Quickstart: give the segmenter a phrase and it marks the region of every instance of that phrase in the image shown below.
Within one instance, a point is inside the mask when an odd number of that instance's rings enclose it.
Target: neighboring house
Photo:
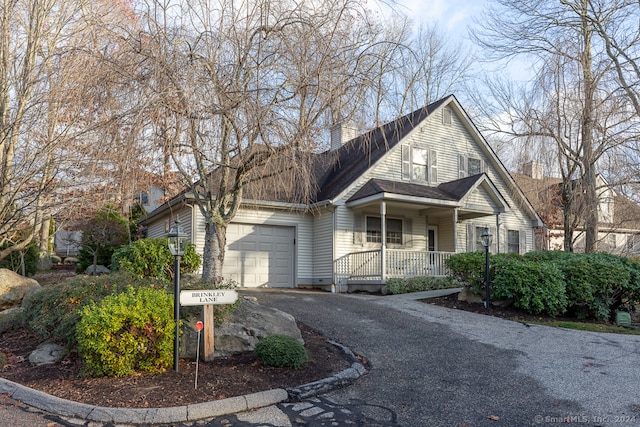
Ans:
[[[447,274],[444,262],[452,253],[481,250],[480,233],[488,226],[495,237],[491,252],[526,252],[534,249],[534,229],[543,225],[541,220],[454,96],[450,96],[357,137],[352,129],[341,127],[332,130],[332,149],[315,155],[317,192],[312,203],[301,205],[279,200],[252,200],[247,198],[228,228],[223,277],[235,280],[244,287],[336,286],[338,291],[354,290],[359,287],[378,288],[392,277]],[[149,237],[164,237],[176,216],[201,254],[204,244],[204,221],[190,194],[185,192],[142,219]]]
[[[623,196],[616,193],[602,176],[598,175],[596,183],[599,201],[598,206],[598,227],[597,250],[623,255],[640,255],[640,206],[636,203]],[[511,173],[514,179],[545,222],[546,229],[540,233],[536,241],[536,249],[564,250],[564,240],[563,213],[560,193],[562,179],[544,176],[542,164],[535,162],[528,162],[523,167],[523,173]],[[579,212],[581,200],[577,199],[575,213],[572,217],[576,224],[574,236],[574,252],[584,252],[585,243],[584,223]]]
[[[132,204],[140,204],[148,214],[168,201],[169,197],[179,193],[180,184],[175,174],[170,174],[168,178],[164,179],[158,175],[143,171],[138,171],[137,187],[131,200],[124,201],[114,200],[121,208],[126,217],[129,213]],[[54,236],[54,242],[56,250],[56,255],[62,258],[77,256],[81,248],[83,222],[93,215],[98,204],[93,205],[86,203],[84,207],[65,212],[58,218],[62,226],[56,229]]]

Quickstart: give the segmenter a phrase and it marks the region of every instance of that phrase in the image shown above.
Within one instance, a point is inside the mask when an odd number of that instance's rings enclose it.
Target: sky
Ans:
[[[452,35],[466,36],[466,29],[467,25],[472,23],[472,17],[478,15],[490,0],[395,0],[405,9],[407,14],[415,20],[417,24],[423,21],[430,23],[437,22],[439,26],[446,34]]]

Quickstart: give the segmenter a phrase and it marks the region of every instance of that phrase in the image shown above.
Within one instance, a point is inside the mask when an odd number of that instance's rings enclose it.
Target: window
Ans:
[[[480,174],[482,171],[482,163],[480,159],[474,158],[468,158],[468,172],[469,176]]]
[[[427,149],[412,148],[412,178],[415,180],[428,181],[428,171],[427,162],[428,158]]]
[[[520,232],[517,230],[507,230],[507,253],[520,253]]]
[[[483,172],[483,161],[478,158],[468,157],[464,155],[459,155],[459,161],[458,159],[459,169],[459,178],[462,178],[479,174]]]
[[[402,178],[406,180],[437,183],[437,156],[436,151],[405,145],[402,148]]]
[[[607,238],[608,246],[612,249],[617,247],[616,242],[616,235],[614,234],[608,234]]]
[[[444,108],[442,113],[443,115],[443,124],[445,124],[450,125],[452,122],[452,113],[451,109],[447,108]]]
[[[403,221],[399,219],[387,218],[386,221],[386,240],[388,244],[403,244],[402,236],[403,226]],[[369,243],[381,243],[382,239],[381,221],[381,217],[366,216],[366,241]]]

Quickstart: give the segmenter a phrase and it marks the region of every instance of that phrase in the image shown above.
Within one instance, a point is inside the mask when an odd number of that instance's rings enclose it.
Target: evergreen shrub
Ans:
[[[449,276],[442,277],[426,276],[415,276],[417,277],[405,278],[393,278],[388,280],[385,289],[386,293],[393,294],[400,294],[424,291],[453,288],[460,286]]]
[[[113,270],[126,271],[137,277],[148,277],[161,279],[169,281],[173,280],[175,258],[171,253],[168,247],[168,238],[144,238],[136,241],[115,251],[112,256],[111,265]],[[194,244],[187,244],[184,256],[181,257],[180,269],[182,273],[190,273],[196,271],[202,262],[200,256],[196,253]]]
[[[492,268],[494,277],[491,284],[491,295],[493,299],[503,299],[512,300],[514,306],[532,314],[545,314],[553,316],[566,312],[567,300],[563,274],[553,262],[534,262],[515,257],[502,256],[494,258]]]
[[[99,303],[92,302],[81,310],[81,319],[76,330],[78,349],[84,363],[84,369],[90,374],[96,376],[110,376],[119,377],[132,374],[138,371],[161,372],[171,365],[173,358],[173,348],[175,328],[175,322],[173,318],[173,297],[163,290],[150,288],[137,288],[129,287],[126,292],[106,297]]]
[[[267,336],[259,341],[255,350],[257,358],[268,366],[281,367],[290,367],[296,369],[300,368],[308,359],[306,351],[304,347],[296,338],[285,335],[273,334]]]

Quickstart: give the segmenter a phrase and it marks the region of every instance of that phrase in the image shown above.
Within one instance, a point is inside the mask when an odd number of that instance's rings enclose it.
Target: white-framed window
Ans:
[[[403,220],[395,218],[386,218],[386,240],[387,244],[403,244]],[[382,243],[382,236],[381,217],[375,216],[366,216],[366,241],[369,243]]]
[[[425,148],[416,147],[412,147],[408,145],[402,145],[402,178],[406,180],[431,183],[433,184],[437,182],[437,174],[438,166],[437,153],[433,150],[429,150]]]
[[[484,165],[482,159],[467,156],[463,155],[458,155],[459,178],[463,178],[479,174],[484,171]]]
[[[613,249],[617,247],[616,234],[612,233],[611,233],[607,235],[607,241],[609,248],[611,248]]]
[[[520,253],[520,231],[516,230],[507,230],[507,253]]]
[[[443,124],[447,125],[451,125],[452,121],[452,112],[450,108],[444,108],[442,112],[443,120]]]

